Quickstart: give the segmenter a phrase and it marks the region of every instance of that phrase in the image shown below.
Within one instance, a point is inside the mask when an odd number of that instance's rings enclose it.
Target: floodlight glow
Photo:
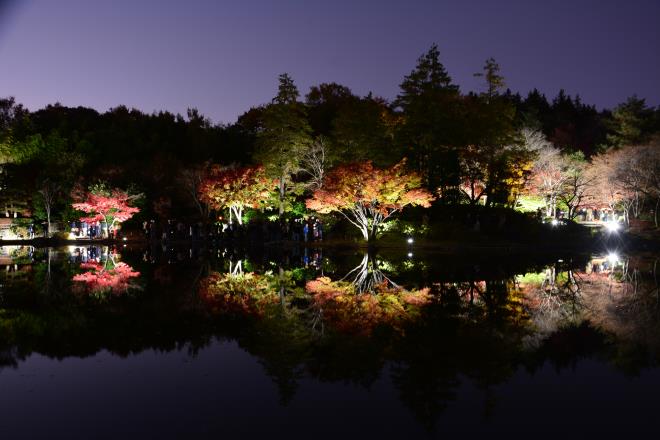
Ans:
[[[553,226],[557,226],[559,223],[560,222],[556,219],[552,219],[551,221],[551,225]]]
[[[410,237],[407,239],[407,243],[409,244],[412,244],[414,241],[412,237]]]
[[[613,265],[617,264],[619,261],[619,257],[617,253],[615,252],[610,252],[607,257],[608,262]]]
[[[410,252],[407,254],[408,258],[412,258],[413,257],[413,253],[411,252]]]
[[[609,221],[605,223],[605,226],[608,232],[612,233],[616,232],[620,229],[620,225],[618,222],[614,221]]]

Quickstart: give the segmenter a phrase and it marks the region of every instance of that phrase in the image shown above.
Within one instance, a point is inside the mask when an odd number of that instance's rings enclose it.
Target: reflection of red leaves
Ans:
[[[376,292],[357,294],[352,283],[340,282],[334,282],[326,277],[321,277],[306,283],[306,291],[312,295],[314,307],[322,309],[324,320],[341,332],[363,335],[368,335],[381,326],[388,326],[397,330],[402,330],[402,325],[418,314],[421,308],[432,300],[428,288],[415,291],[408,291],[403,289],[390,287],[385,283],[377,287]]]
[[[99,293],[107,291],[111,291],[115,293],[121,293],[125,292],[132,287],[131,280],[140,276],[140,272],[134,271],[132,267],[125,263],[121,262],[117,263],[111,268],[106,268],[103,263],[91,262],[87,263],[82,263],[80,267],[89,271],[80,274],[74,275],[73,281],[78,283],[91,293]]]

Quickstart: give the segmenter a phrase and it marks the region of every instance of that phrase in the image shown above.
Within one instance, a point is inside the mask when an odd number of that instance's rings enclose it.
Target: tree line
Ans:
[[[369,94],[360,97],[341,84],[326,83],[311,87],[303,98],[290,75],[280,74],[278,90],[271,102],[251,108],[233,124],[214,124],[193,108],[184,116],[167,112],[148,114],[121,106],[102,113],[85,107],[71,108],[56,104],[30,112],[12,98],[0,99],[0,157],[2,185],[0,207],[47,223],[81,217],[73,205],[83,203],[80,188],[121,188],[147,218],[181,218],[209,221],[213,211],[222,211],[240,223],[245,208],[273,209],[278,216],[305,214],[308,210],[340,212],[360,224],[360,209],[369,215],[361,230],[373,228],[377,220],[410,204],[462,204],[515,207],[524,196],[535,195],[542,199],[546,215],[554,217],[560,205],[573,218],[581,206],[608,206],[624,210],[627,216],[656,215],[659,194],[657,178],[660,107],[652,108],[635,95],[611,110],[599,110],[562,91],[551,100],[535,89],[524,97],[509,91],[496,61],[491,57],[475,75],[483,80],[483,91],[462,93],[440,60],[439,48],[433,44],[401,82],[398,96],[391,101]],[[226,197],[252,184],[239,202]],[[346,193],[350,181],[360,189],[359,193]],[[366,172],[382,180],[367,181]],[[222,194],[223,185],[234,188]]]

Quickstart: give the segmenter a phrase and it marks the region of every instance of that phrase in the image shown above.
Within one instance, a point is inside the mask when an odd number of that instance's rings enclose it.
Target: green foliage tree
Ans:
[[[38,220],[46,221],[46,235],[50,234],[53,215],[56,210],[65,208],[70,203],[70,192],[84,165],[85,159],[83,155],[68,148],[67,141],[56,132],[52,132],[44,139],[39,138],[40,145],[39,152],[35,158],[36,176],[35,185],[37,197],[33,198],[33,216]]]
[[[401,117],[395,114],[384,99],[375,97],[370,94],[362,98],[357,98],[340,108],[333,122],[332,139],[333,139],[331,161],[357,162],[370,160],[378,166],[390,166],[397,162],[402,156],[402,151],[395,142],[395,133],[401,121]]]
[[[634,95],[630,97],[623,103],[619,105],[613,110],[609,124],[610,131],[607,135],[607,140],[608,144],[615,147],[619,147],[627,145],[638,145],[643,143],[649,139],[649,129],[652,122],[653,115],[653,111],[647,107],[645,100]]]
[[[485,79],[487,87],[485,94],[489,100],[495,97],[505,86],[504,77],[500,73],[500,67],[493,57],[487,59],[483,68],[483,72],[479,72],[474,74],[475,77],[482,77]]]
[[[412,166],[419,171],[427,188],[434,189],[441,187],[456,186],[458,178],[458,165],[454,147],[460,134],[463,124],[459,122],[461,116],[459,91],[439,59],[440,54],[437,45],[433,45],[428,51],[418,59],[415,69],[405,77],[400,86],[401,91],[394,102],[394,106],[402,111],[403,121],[396,133],[399,145],[403,146],[405,155],[410,158]]]
[[[476,75],[484,78],[486,83],[486,91],[477,96],[472,95],[464,98],[464,105],[467,110],[466,119],[470,128],[462,141],[468,145],[459,147],[461,182],[462,193],[469,195],[470,202],[475,203],[483,195],[487,206],[494,203],[509,204],[513,188],[524,171],[520,168],[527,160],[515,127],[515,107],[499,93],[504,86],[504,78],[499,74],[500,68],[493,58],[489,58],[483,67],[484,72]],[[466,182],[471,191],[465,191]],[[475,186],[481,187],[479,191],[474,190]]]
[[[264,109],[261,129],[257,135],[257,150],[254,158],[259,162],[264,164],[267,174],[272,178],[279,180],[279,216],[285,212],[287,205],[287,198],[296,187],[293,178],[300,171],[302,158],[305,151],[311,144],[311,129],[307,120],[306,108],[297,99],[299,95],[296,87],[289,75],[285,73],[280,75],[278,92],[272,103]]]

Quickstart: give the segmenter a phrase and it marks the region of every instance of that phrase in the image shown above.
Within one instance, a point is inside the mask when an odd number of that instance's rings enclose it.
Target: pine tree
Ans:
[[[457,175],[457,163],[451,152],[452,147],[462,135],[463,125],[460,121],[461,113],[458,86],[454,85],[449,75],[440,60],[438,47],[434,44],[427,52],[418,59],[415,69],[405,77],[400,86],[401,91],[394,103],[395,108],[402,110],[403,122],[400,126],[397,137],[399,145],[405,150],[412,166],[419,172],[427,188],[434,190],[441,186],[452,186],[452,177]]]
[[[487,59],[483,68],[483,72],[479,72],[474,74],[475,77],[483,77],[486,81],[487,88],[486,95],[487,99],[490,100],[500,93],[498,92],[505,87],[504,77],[500,73],[500,67],[493,57]]]
[[[299,95],[298,90],[290,76],[286,73],[279,76],[279,87],[278,92],[272,103],[264,109],[262,127],[257,136],[257,146],[256,159],[264,165],[268,176],[279,180],[279,214],[282,215],[286,209],[286,198],[293,188],[293,176],[300,171],[300,166],[304,151],[308,148],[311,142],[311,129],[307,120],[306,110],[303,104],[297,101]]]
[[[628,145],[635,145],[640,144],[647,140],[648,134],[646,129],[653,116],[652,111],[646,105],[645,100],[633,95],[613,110],[611,118],[609,122],[610,128],[610,132],[606,137],[608,143],[612,146],[618,147]]]

